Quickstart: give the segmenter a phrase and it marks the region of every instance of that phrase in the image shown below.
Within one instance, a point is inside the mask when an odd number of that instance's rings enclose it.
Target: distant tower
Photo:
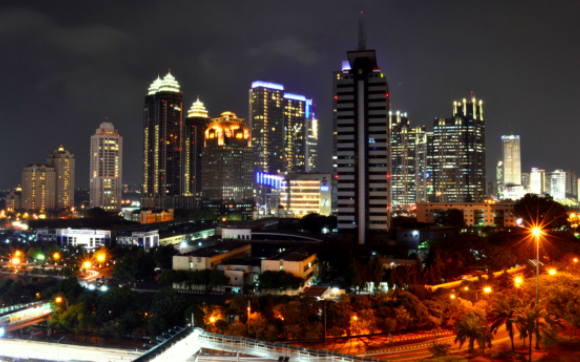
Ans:
[[[521,185],[521,166],[520,135],[501,135],[502,142],[503,162],[503,187],[517,185]]]
[[[49,156],[46,164],[54,169],[55,173],[55,206],[57,209],[70,208],[74,206],[75,167],[74,155],[64,149],[62,145]]]
[[[195,198],[181,196],[184,194],[182,164],[183,130],[183,94],[176,79],[169,72],[163,79],[159,78],[152,83],[145,98],[144,115],[144,143],[143,166],[143,192],[140,205],[145,208],[180,209],[187,209],[195,207]]]
[[[196,198],[196,203],[199,203],[199,197],[201,196],[202,182],[202,154],[204,146],[205,136],[205,131],[211,121],[203,104],[198,97],[189,111],[185,120],[183,156],[184,158],[184,175],[183,179],[184,183],[184,195],[193,196]]]
[[[55,209],[56,205],[56,191],[55,172],[54,167],[34,164],[24,167],[22,174],[22,184],[21,205],[22,209],[34,211],[49,210]]]
[[[215,208],[222,215],[237,211],[241,212],[245,215],[250,215],[253,208],[253,163],[254,157],[251,145],[250,132],[244,121],[231,112],[224,112],[217,118],[213,119],[205,132],[205,145],[202,158],[203,167],[202,184],[202,203],[203,207]]]
[[[121,209],[122,193],[122,138],[111,122],[103,122],[96,131],[95,135],[91,136],[91,153],[90,176],[90,208],[98,207],[108,211],[118,211]]]

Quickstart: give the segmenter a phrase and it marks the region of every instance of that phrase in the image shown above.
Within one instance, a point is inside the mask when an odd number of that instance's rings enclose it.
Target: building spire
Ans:
[[[359,51],[366,50],[366,25],[363,16],[363,11],[361,11],[360,14],[358,25],[358,49]]]

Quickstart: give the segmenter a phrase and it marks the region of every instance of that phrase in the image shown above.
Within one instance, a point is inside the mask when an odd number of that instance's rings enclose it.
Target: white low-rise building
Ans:
[[[317,254],[309,247],[298,247],[296,248],[291,248],[283,252],[261,261],[261,272],[270,271],[287,271],[295,276],[303,278],[307,280],[318,273],[318,267]]]
[[[107,230],[79,229],[37,229],[37,241],[41,243],[49,243],[56,244],[64,248],[69,247],[83,247],[92,250],[105,246],[111,246],[111,231]]]
[[[224,241],[233,240],[251,240],[252,238],[252,230],[250,229],[242,229],[226,228],[222,228],[222,239],[224,239]]]

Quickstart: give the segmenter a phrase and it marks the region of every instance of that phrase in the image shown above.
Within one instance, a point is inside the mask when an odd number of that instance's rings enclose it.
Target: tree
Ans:
[[[498,300],[491,310],[491,321],[492,319],[491,332],[496,334],[498,330],[504,324],[509,335],[511,341],[512,353],[512,357],[515,352],[514,341],[514,335],[517,309],[520,303],[514,296],[510,296],[507,300]]]
[[[529,361],[531,362],[532,356],[532,341],[533,335],[536,331],[543,330],[546,326],[545,322],[540,321],[543,311],[543,307],[540,305],[536,305],[534,301],[531,301],[529,305],[526,305],[517,309],[516,322],[517,327],[520,333],[520,339],[524,340],[529,337]]]
[[[336,227],[336,217],[332,216],[323,216],[315,213],[311,213],[304,216],[300,219],[299,224],[300,228],[311,233],[321,233],[324,227],[330,230]]]
[[[87,218],[104,218],[109,216],[108,212],[107,212],[103,209],[99,207],[94,207],[96,208],[87,209],[84,213],[84,217]]]
[[[277,289],[282,290],[292,288],[290,289],[296,290],[303,286],[305,282],[303,278],[297,277],[290,273],[282,270],[280,271],[265,271],[259,275],[258,282],[260,289]]]
[[[555,202],[551,196],[547,195],[526,194],[524,197],[517,201],[514,207],[514,214],[523,219],[525,225],[536,225],[540,223],[552,229],[563,227],[568,225],[567,217],[568,218],[566,209],[562,204]]]
[[[468,348],[471,358],[474,358],[474,342],[476,341],[483,352],[486,346],[491,349],[491,345],[492,335],[489,326],[485,325],[484,319],[480,316],[474,313],[471,313],[460,321],[456,325],[456,330],[457,334],[454,342],[460,342],[460,349],[467,340],[468,344]]]
[[[215,287],[217,286],[221,286],[228,285],[230,282],[230,278],[216,268],[211,271],[210,278],[210,285]]]
[[[395,318],[397,322],[397,326],[400,337],[401,335],[401,330],[408,328],[413,321],[412,317],[404,306],[401,306],[394,309],[395,314]]]
[[[451,349],[451,344],[444,342],[439,342],[435,341],[432,346],[431,346],[427,349],[434,355],[431,357],[443,357],[448,355]]]

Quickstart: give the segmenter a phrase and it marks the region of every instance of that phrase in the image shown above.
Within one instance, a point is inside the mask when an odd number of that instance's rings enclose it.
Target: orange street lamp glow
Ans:
[[[455,295],[453,294],[451,294],[450,297],[451,299],[455,299]]]
[[[492,290],[491,287],[485,287],[484,290],[484,292],[488,294],[491,293]]]
[[[213,323],[215,322],[215,318],[213,317],[214,316],[210,317],[210,322]]]
[[[466,285],[464,288],[465,291],[468,291],[469,289],[468,285],[467,287]]]
[[[21,252],[20,251],[16,251],[15,254],[16,256],[20,256],[21,254]]]
[[[574,258],[573,261],[575,263],[577,263],[578,262],[578,258]]]
[[[62,298],[61,297],[57,297],[55,300],[56,303],[61,303],[62,302]]]
[[[518,277],[515,277],[514,282],[516,286],[517,287],[518,287],[522,284],[523,280],[520,276],[516,276]]]
[[[20,263],[20,259],[16,257],[11,260],[12,264],[18,264]]]
[[[550,276],[551,275],[555,275],[557,274],[557,270],[553,268],[552,267],[549,271]]]
[[[99,262],[103,262],[105,259],[105,255],[103,254],[99,254],[97,255],[97,259]]]
[[[60,257],[59,253],[54,253],[53,256],[54,259],[59,259]]]
[[[88,261],[87,261],[83,263],[84,268],[88,269],[89,268],[91,267],[91,263]]]
[[[541,228],[537,227],[533,227],[535,228],[532,228],[532,234],[537,237],[541,235],[542,233],[542,232]]]
[[[356,320],[354,321],[358,320],[358,317],[356,316],[351,317],[354,319],[352,320]]]

